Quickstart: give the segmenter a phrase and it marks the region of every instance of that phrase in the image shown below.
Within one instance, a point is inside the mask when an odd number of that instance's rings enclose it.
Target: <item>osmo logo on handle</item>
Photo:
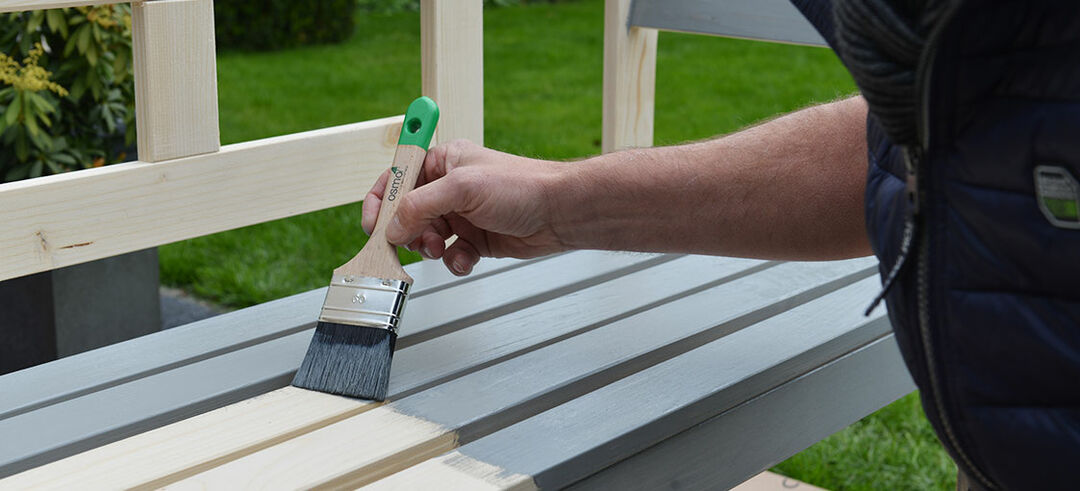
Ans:
[[[408,167],[402,167],[400,168],[395,166],[391,168],[391,178],[390,189],[386,197],[387,201],[394,201],[398,193],[407,168]]]

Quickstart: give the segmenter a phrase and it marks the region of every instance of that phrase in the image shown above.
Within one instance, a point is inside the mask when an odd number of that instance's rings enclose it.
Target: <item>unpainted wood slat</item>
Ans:
[[[668,30],[798,44],[825,46],[825,42],[814,28],[788,0],[634,0],[629,25]]]
[[[467,139],[479,145],[484,144],[483,38],[483,0],[457,0],[450,2],[442,0],[421,0],[421,12],[422,91],[440,106],[440,119],[433,142],[443,143],[456,139]]]
[[[430,434],[418,435],[411,441],[401,437],[359,450],[354,441],[370,438],[371,428],[393,418],[389,413],[413,417],[439,425],[465,442],[474,439],[605,385],[706,342],[724,336],[843,285],[872,274],[872,263],[869,259],[831,263],[788,263],[676,300],[442,384],[217,467],[170,486],[175,489],[192,489],[272,486],[285,488],[336,487],[362,485],[420,460],[441,435]],[[374,454],[370,448],[384,449]],[[379,434],[394,434],[381,429]]]
[[[656,56],[658,34],[655,29],[633,26],[628,23],[631,7],[631,0],[607,0],[605,6],[604,39],[602,149],[604,153],[628,148],[653,146],[653,139]]]
[[[1,280],[92,260],[357,201],[391,162],[401,122],[400,116],[224,146],[217,152],[155,163],[131,162],[0,184],[0,268]]]
[[[229,313],[226,317],[209,319],[64,358],[45,364],[0,376],[0,420],[110,387],[266,341],[292,333],[310,329],[318,314],[326,290],[322,288]],[[488,277],[529,262],[512,259],[482,260],[469,277],[455,277],[440,263],[429,261],[407,265],[406,270],[417,280],[411,296],[415,298],[456,285]]]
[[[58,8],[88,6],[117,3],[113,0],[0,0],[0,13],[7,12],[14,12]]]
[[[18,436],[27,445],[0,448],[0,475],[133,434],[132,427],[160,426],[178,419],[178,413],[189,414],[287,385],[303,357],[311,335],[311,320],[306,320],[307,331],[218,356],[174,370],[130,382],[0,423],[0,435]],[[344,414],[366,410],[366,403],[343,408],[333,406],[329,412],[285,418],[290,424],[250,427],[211,423],[216,420],[208,414],[123,441],[14,477],[16,483],[52,483],[59,487],[76,484],[126,487],[175,478],[202,470],[203,466],[229,459],[289,434],[342,418]],[[571,294],[505,316],[495,318],[475,326],[500,337],[497,346],[480,342],[456,345],[454,360],[436,356],[422,344],[397,350],[390,385],[391,398],[492,361],[559,332],[542,324],[522,325],[522,319],[536,318],[562,311],[596,310],[596,314],[581,321],[594,321],[635,307],[624,302],[613,307],[594,307],[632,293],[649,277],[671,285],[638,297],[652,301],[715,280],[715,276],[742,271],[760,261],[698,257],[674,259],[681,266],[669,270],[666,263],[585,289],[581,295]],[[590,269],[562,255],[517,269],[532,269],[527,275],[542,284],[557,288],[563,285],[546,281],[545,276],[561,277],[566,284],[587,276]],[[656,258],[651,255],[617,255],[595,252],[577,252],[565,256],[580,255],[603,271]],[[425,299],[451,295],[481,311],[491,306],[492,296],[473,296],[450,289],[411,302],[407,309],[426,310]],[[408,315],[402,326],[402,341],[427,328]],[[292,396],[283,401],[283,412],[312,392],[286,388]],[[125,413],[97,413],[87,408],[107,408],[111,401],[123,401]],[[519,277],[488,276],[486,283],[502,283],[504,289],[523,280]],[[56,417],[66,421],[44,435],[36,429]],[[575,271],[552,269],[549,262],[562,258],[564,267],[575,267]],[[222,419],[232,422],[230,409],[224,407]],[[173,441],[174,434],[186,435],[187,440]],[[202,380],[216,373],[212,384]],[[449,335],[460,340],[464,332]],[[156,391],[165,391],[167,397],[159,397]],[[320,303],[309,306],[316,313]],[[600,257],[615,261],[605,263]]]

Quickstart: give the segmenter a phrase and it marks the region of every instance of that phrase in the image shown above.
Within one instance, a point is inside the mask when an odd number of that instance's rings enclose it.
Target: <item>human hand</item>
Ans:
[[[464,140],[456,140],[428,150],[416,188],[405,196],[386,231],[387,241],[397,245],[404,245],[430,259],[442,258],[447,267],[456,275],[467,275],[481,257],[504,257],[531,258],[569,249],[551,227],[559,179],[568,164],[524,158],[485,148]],[[389,176],[389,170],[381,175],[363,201],[362,226],[366,233],[372,234]],[[456,234],[458,239],[446,249],[445,240]]]

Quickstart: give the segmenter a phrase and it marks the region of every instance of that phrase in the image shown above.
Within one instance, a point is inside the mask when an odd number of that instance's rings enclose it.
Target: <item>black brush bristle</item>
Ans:
[[[397,335],[386,329],[359,326],[319,321],[305,357],[291,384],[302,388],[378,401],[384,401],[387,395],[391,362]]]

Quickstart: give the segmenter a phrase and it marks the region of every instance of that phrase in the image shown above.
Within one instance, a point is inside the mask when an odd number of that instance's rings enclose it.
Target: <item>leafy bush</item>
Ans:
[[[125,4],[10,13],[0,17],[0,147],[0,179],[14,180],[117,162],[124,159],[124,149],[134,141],[134,98],[130,34],[131,26],[130,7]]]
[[[217,46],[224,49],[266,50],[279,49],[301,45],[340,42],[350,37],[354,30],[354,15],[358,0],[318,0],[301,2],[293,0],[245,0],[214,2]]]

